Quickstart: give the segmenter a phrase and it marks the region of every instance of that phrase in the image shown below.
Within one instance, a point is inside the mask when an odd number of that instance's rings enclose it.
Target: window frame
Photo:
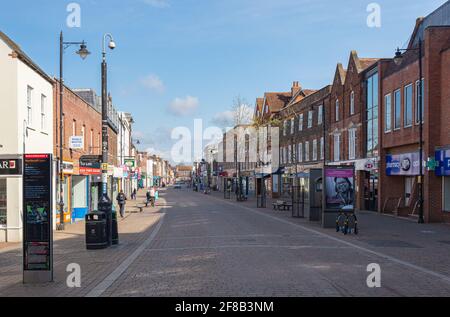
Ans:
[[[338,122],[339,122],[340,117],[339,114],[340,108],[340,104],[339,99],[336,99],[335,104],[335,121]]]
[[[357,134],[357,130],[356,128],[352,128],[348,130],[348,140],[349,144],[348,151],[349,160],[353,160],[356,159],[356,148]]]
[[[304,114],[303,113],[299,115],[299,129],[298,129],[300,132],[303,131],[304,118]]]
[[[396,131],[400,130],[402,128],[401,123],[402,119],[401,117],[402,113],[401,109],[402,105],[402,89],[400,88],[396,90],[395,90],[393,94],[393,99],[394,103],[393,107],[394,111],[394,121],[393,130]],[[399,106],[399,117],[400,115],[399,122],[399,126],[397,126],[397,106]],[[399,101],[397,105],[397,98],[396,100],[397,94],[398,93],[399,95]]]
[[[414,120],[416,125],[420,125],[419,114],[419,96],[420,82],[422,82],[422,109],[423,107],[422,114],[422,123],[425,123],[425,81],[423,77],[421,80],[416,80],[415,85],[415,103],[414,108],[415,118]]]
[[[47,129],[47,118],[46,114],[47,102],[47,96],[46,96],[43,94],[41,94],[41,131],[45,132]]]
[[[313,150],[312,151],[312,159],[313,161],[317,161],[318,159],[318,144],[317,139],[314,139],[312,143]]]
[[[29,85],[27,85],[27,121],[28,127],[32,127],[33,125],[33,110],[34,92],[34,88]]]
[[[354,91],[351,91],[350,98],[350,114],[351,116],[355,114],[355,105],[354,100],[355,102],[354,98],[355,96]]]
[[[310,129],[313,127],[313,122],[314,112],[315,111],[311,110],[308,113],[308,123],[307,128]]]
[[[392,131],[392,107],[392,93],[389,93],[384,96],[384,133],[391,133]],[[387,120],[388,116],[387,109],[388,109],[387,104],[387,99],[389,102],[389,129],[387,126]]]
[[[320,105],[318,108],[318,125],[322,125],[323,123],[323,105]]]
[[[333,145],[333,161],[335,162],[339,162],[341,159],[340,155],[341,141],[341,134],[334,134]]]
[[[404,86],[403,91],[404,96],[403,97],[403,127],[405,128],[409,128],[413,126],[414,120],[414,106],[413,102],[414,96],[413,84],[411,83]],[[409,123],[406,122],[408,117],[407,114],[407,106],[408,96],[407,91],[409,87],[411,90],[410,95],[411,99],[410,101],[410,105],[411,115],[410,113],[411,122]]]
[[[303,162],[303,144],[301,141],[298,145],[297,152],[298,150],[298,162],[301,163]]]
[[[304,156],[305,158],[305,162],[310,162],[310,143],[311,142],[307,141],[305,143],[305,149],[304,153],[305,152]]]

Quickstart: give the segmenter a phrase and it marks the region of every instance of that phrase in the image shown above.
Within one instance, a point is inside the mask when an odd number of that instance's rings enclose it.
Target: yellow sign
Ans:
[[[108,171],[109,166],[108,163],[102,163],[102,170],[104,171]]]

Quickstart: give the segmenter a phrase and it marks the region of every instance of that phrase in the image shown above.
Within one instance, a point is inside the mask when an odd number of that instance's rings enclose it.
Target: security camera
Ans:
[[[116,48],[116,43],[114,41],[110,41],[109,43],[109,47],[112,51],[113,50]]]

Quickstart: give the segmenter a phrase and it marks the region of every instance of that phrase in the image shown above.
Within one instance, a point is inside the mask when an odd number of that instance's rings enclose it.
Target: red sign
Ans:
[[[84,167],[80,167],[79,170],[80,175],[101,175],[101,169],[93,168]]]

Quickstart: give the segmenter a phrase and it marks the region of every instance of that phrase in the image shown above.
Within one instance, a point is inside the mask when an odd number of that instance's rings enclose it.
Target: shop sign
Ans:
[[[3,175],[14,176],[14,175],[18,176],[22,174],[22,160],[18,159],[0,159],[0,175]]]
[[[100,175],[102,171],[101,172],[101,167],[102,157],[100,156],[84,156],[80,158],[80,164],[79,171],[80,175]]]
[[[354,210],[355,192],[355,170],[353,167],[331,166],[327,166],[325,169],[325,181],[326,209],[331,210]]]
[[[71,175],[74,174],[74,164],[75,163],[71,162],[64,161],[63,164],[63,173],[67,175]]]
[[[51,282],[53,279],[53,247],[52,243],[53,239],[52,234],[53,230],[52,223],[52,195],[53,191],[52,186],[52,154],[29,154],[24,156],[23,187],[23,222],[24,226],[23,235],[23,259],[24,283],[40,283]]]
[[[123,178],[124,176],[124,172],[122,168],[120,168],[114,167],[114,178]]]
[[[416,176],[420,175],[420,152],[415,152],[413,153],[408,153],[396,155],[387,155],[386,160],[386,176]]]
[[[136,167],[136,163],[135,159],[124,159],[124,163],[130,170],[135,168]]]
[[[435,151],[435,161],[437,162],[436,166],[435,171],[436,176],[442,177],[443,176],[450,176],[450,149],[444,149],[440,150]]]
[[[71,136],[69,139],[69,148],[75,150],[83,150],[84,148],[84,137],[82,136]]]

